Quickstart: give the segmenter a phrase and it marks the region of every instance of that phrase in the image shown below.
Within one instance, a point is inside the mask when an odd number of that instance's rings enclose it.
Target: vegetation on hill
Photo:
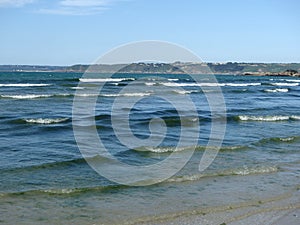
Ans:
[[[46,66],[24,65],[0,65],[0,71],[13,72],[78,72],[82,73],[87,71],[88,72],[115,73],[117,72],[122,73],[160,73],[158,74],[174,73],[178,74],[183,73],[191,73],[196,74],[205,73],[226,74],[260,75],[280,75],[299,76],[300,67],[300,63],[239,63],[235,62],[219,63],[199,63],[177,62],[169,64],[165,63],[147,63],[139,62],[141,63],[123,64],[105,64],[85,65],[81,64],[69,66]]]

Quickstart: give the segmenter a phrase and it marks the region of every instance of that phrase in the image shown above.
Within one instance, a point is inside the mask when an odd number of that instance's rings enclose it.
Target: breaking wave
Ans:
[[[231,169],[220,171],[213,173],[202,173],[190,175],[186,175],[174,177],[167,180],[167,182],[181,182],[192,181],[196,181],[202,178],[208,177],[227,176],[238,175],[242,176],[259,174],[272,173],[277,172],[278,168],[275,166],[263,166],[251,167],[243,166],[245,167]]]
[[[29,99],[44,98],[52,97],[54,95],[50,95],[42,94],[41,95],[35,94],[27,94],[25,95],[0,95],[1,98],[5,98],[18,99]]]
[[[293,115],[291,116],[275,115],[277,116],[254,116],[240,115],[239,117],[238,115],[238,120],[243,121],[254,121],[271,122],[281,121],[294,120],[300,120],[300,116]]]
[[[197,151],[202,151],[206,149],[207,148],[206,146],[196,146],[178,147],[167,146],[159,147],[147,147],[143,146],[145,147],[141,147],[133,150],[140,152],[159,153],[168,153],[186,151],[195,149]],[[235,151],[244,150],[248,148],[248,146],[224,146],[222,147],[221,147],[220,151]],[[209,148],[214,148],[212,147],[208,147]]]
[[[150,93],[125,93],[121,94],[102,94],[99,96],[110,97],[137,97],[148,96],[152,94]]]
[[[80,78],[78,79],[82,82],[119,82],[128,80],[126,81],[132,81],[136,79],[134,78]]]
[[[18,84],[0,84],[0,87],[40,87],[47,86],[51,86],[51,84],[36,84],[24,83],[20,83]]]
[[[277,89],[266,89],[263,91],[268,92],[274,93],[279,92],[287,92],[290,90],[286,88],[281,89],[279,88]]]
[[[32,118],[30,119],[22,119],[23,121],[27,123],[42,124],[52,124],[65,122],[69,120],[69,118]]]
[[[299,86],[299,83],[285,83],[281,82],[279,83],[270,83],[270,85],[277,86]]]
[[[237,87],[254,86],[258,86],[262,84],[260,83],[216,83],[218,82],[210,83],[180,83],[168,82],[164,82],[159,84],[172,87],[191,87],[195,86],[206,87],[218,87],[216,86],[222,87],[226,86]]]

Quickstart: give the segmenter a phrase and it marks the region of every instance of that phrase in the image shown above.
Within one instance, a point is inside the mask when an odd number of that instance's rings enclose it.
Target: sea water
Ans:
[[[136,223],[184,214],[212,211],[224,206],[234,206],[283,198],[299,189],[300,159],[300,85],[300,80],[292,77],[268,77],[217,75],[218,83],[195,83],[188,75],[160,74],[156,75],[142,74],[117,74],[112,77],[100,74],[94,79],[83,78],[81,73],[1,72],[0,77],[0,130],[0,224],[105,224]],[[84,102],[91,98],[98,98],[94,117],[97,131],[103,142],[112,155],[122,162],[134,165],[150,165],[165,159],[174,152],[180,157],[185,157],[191,146],[176,147],[182,126],[193,127],[197,120],[200,124],[201,131],[193,156],[182,170],[166,180],[150,186],[127,186],[113,182],[95,172],[82,156],[74,137],[72,119],[73,100],[76,94]],[[129,99],[140,98],[139,102],[130,111],[130,127],[137,138],[146,139],[149,135],[149,121],[154,118],[163,118],[168,129],[161,146],[141,146],[135,149],[129,149],[120,142],[114,132],[111,119],[111,107],[117,97],[126,103]],[[198,171],[199,163],[208,142],[212,122],[206,96],[201,87],[205,86],[217,86],[221,88],[226,103],[226,132],[220,151],[211,165],[204,171]],[[186,111],[186,117],[180,118],[174,106],[155,96],[155,90],[166,90],[165,96],[172,96],[176,99],[183,95],[191,96],[197,108],[198,118],[191,117]],[[84,91],[84,86],[78,86],[79,81],[89,87],[105,82],[104,91],[95,94]],[[119,92],[132,82],[136,82],[130,93]],[[124,103],[124,113],[129,111]]]

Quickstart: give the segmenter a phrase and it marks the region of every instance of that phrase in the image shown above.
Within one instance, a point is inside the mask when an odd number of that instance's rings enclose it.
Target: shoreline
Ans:
[[[222,206],[211,208],[195,210],[188,212],[181,212],[168,215],[161,215],[155,218],[142,218],[130,223],[124,223],[130,225],[135,225],[139,224],[148,225],[163,225],[186,224],[186,225],[193,224],[220,225],[230,225],[246,224],[269,225],[284,225],[289,224],[293,225],[300,224],[300,189],[299,187],[294,192],[285,194],[268,199],[264,199],[256,201],[228,206]]]

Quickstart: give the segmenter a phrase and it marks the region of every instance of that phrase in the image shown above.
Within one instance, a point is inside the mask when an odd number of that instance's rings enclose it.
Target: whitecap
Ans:
[[[284,81],[293,82],[300,82],[300,80],[299,79],[293,80],[295,79],[291,80],[293,79],[287,79]]]
[[[172,81],[178,81],[180,79],[174,78],[170,78],[167,80]]]
[[[81,94],[77,93],[74,95],[77,97],[94,97],[98,96],[98,94],[84,93]]]
[[[47,95],[43,94],[45,95],[28,94],[26,95],[0,95],[0,97],[5,98],[20,99],[29,99],[42,98],[46,98],[54,96],[52,95]]]
[[[242,115],[238,116],[239,120],[244,121],[263,121],[268,122],[283,121],[288,120],[291,118],[288,116],[279,116],[281,115],[277,116],[251,116]]]
[[[152,94],[150,93],[124,93],[120,94],[101,94],[101,96],[108,97],[139,97],[148,96]]]
[[[145,85],[150,86],[152,86],[156,84],[155,82],[146,82]]]
[[[172,91],[178,94],[184,94],[182,95],[186,94],[189,94],[194,93],[199,91],[193,90],[174,90]]]
[[[24,119],[24,121],[28,123],[43,124],[48,124],[59,123],[67,121],[70,118],[32,118],[30,119]]]
[[[293,114],[290,118],[293,120],[300,120],[300,116],[294,115]]]
[[[271,85],[276,86],[299,86],[299,83],[285,83],[281,82],[279,83],[270,83]]]
[[[135,80],[135,78],[80,78],[79,80],[82,82],[118,82],[128,80],[128,81],[131,80]]]
[[[0,84],[0,87],[40,87],[47,86],[51,86],[51,84],[36,84],[24,83],[20,83],[18,84]]]
[[[227,86],[238,87],[253,86],[259,86],[262,84],[260,83],[226,83],[223,85]]]
[[[207,87],[217,87],[217,86],[221,87],[225,86],[238,87],[253,86],[257,86],[262,84],[260,83],[216,83],[218,82],[210,83],[178,83],[168,82],[164,82],[159,84],[162,84],[160,85],[175,87],[177,86],[182,87],[190,87],[194,86]]]
[[[290,90],[286,88],[284,88],[280,89],[280,88],[276,89],[266,89],[263,91],[268,92],[274,93],[279,92],[287,92]]]
[[[78,90],[83,90],[85,88],[83,87],[71,87],[71,89]]]

